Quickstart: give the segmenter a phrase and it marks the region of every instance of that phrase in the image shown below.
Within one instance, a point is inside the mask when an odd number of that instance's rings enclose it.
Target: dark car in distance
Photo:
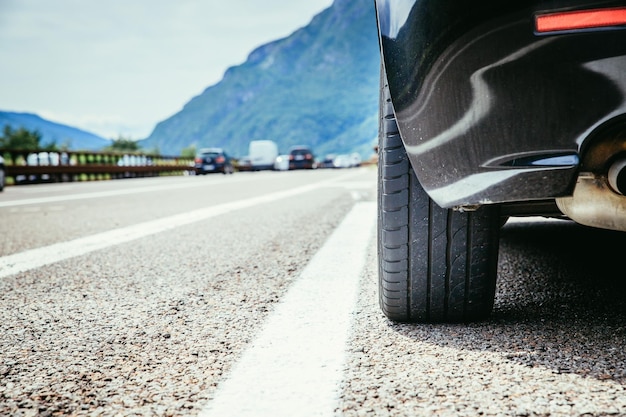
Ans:
[[[313,169],[315,166],[315,160],[313,152],[310,147],[302,145],[298,145],[290,148],[289,155],[289,170],[304,169]]]
[[[626,0],[375,0],[381,53],[378,206],[379,303],[386,316],[395,321],[420,322],[466,322],[487,318],[493,308],[496,284],[500,228],[509,217],[536,216],[566,219],[590,227],[626,232]]]
[[[234,167],[230,156],[221,148],[206,148],[200,150],[197,154],[194,160],[194,167],[197,175],[203,175],[209,173],[213,173],[220,172],[224,174],[232,174],[234,171]]]

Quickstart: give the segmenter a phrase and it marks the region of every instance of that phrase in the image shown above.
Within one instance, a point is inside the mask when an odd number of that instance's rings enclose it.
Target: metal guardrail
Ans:
[[[180,175],[193,172],[193,158],[114,153],[65,151],[20,151],[0,149],[0,155],[4,156],[7,185],[31,183],[52,182],[84,181],[167,175]]]

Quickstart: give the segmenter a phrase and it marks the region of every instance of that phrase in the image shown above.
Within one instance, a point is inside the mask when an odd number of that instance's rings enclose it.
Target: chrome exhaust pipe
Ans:
[[[608,180],[609,184],[614,191],[622,195],[626,195],[626,159],[619,159],[613,163],[609,169],[608,174]]]
[[[621,231],[626,231],[626,197],[620,192],[615,191],[606,176],[597,176],[591,173],[580,173],[572,197],[557,198],[556,203],[561,212],[579,224],[599,228]],[[616,168],[617,175],[616,190],[621,180],[622,191],[626,191],[623,183],[626,172]]]

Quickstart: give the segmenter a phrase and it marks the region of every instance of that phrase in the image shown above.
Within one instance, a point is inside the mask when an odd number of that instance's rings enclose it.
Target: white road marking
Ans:
[[[357,204],[312,260],[268,319],[259,336],[234,367],[230,376],[218,386],[214,400],[210,401],[200,413],[200,417],[248,416],[261,417],[292,417],[297,416],[318,417],[332,417],[337,404],[352,313],[355,308],[358,292],[358,282],[365,266],[367,247],[373,233],[376,219],[375,202],[363,202]]]
[[[334,186],[335,182],[345,180],[344,176],[308,185],[244,200],[213,206],[138,224],[69,241],[59,243],[6,256],[0,258],[0,279],[9,276],[109,247],[193,223],[205,220],[219,215],[265,203],[309,192],[327,186]]]
[[[44,197],[33,197],[7,201],[0,201],[0,208],[41,204],[99,198],[113,197],[118,196],[152,192],[165,191],[172,189],[181,189],[199,187],[205,187],[208,185],[223,185],[243,182],[258,181],[263,180],[265,175],[273,175],[278,174],[273,172],[267,172],[265,173],[256,173],[252,176],[247,175],[243,176],[236,175],[236,178],[226,178],[221,182],[221,175],[213,181],[208,181],[208,179],[195,179],[189,178],[189,182],[165,182],[154,185],[143,185],[139,187],[117,189],[104,191],[61,195]],[[368,188],[373,184],[365,181],[339,183],[341,180],[346,181],[348,177],[352,177],[351,173],[343,176],[337,179],[337,186],[342,186],[348,188]],[[31,194],[45,192],[49,192],[49,189],[39,187],[36,190],[20,189],[21,194]],[[57,191],[61,189],[66,192],[77,188],[74,186],[69,186],[62,188],[63,185],[57,184]]]
[[[191,179],[186,183],[179,182],[171,184],[163,184],[137,187],[104,191],[61,195],[45,197],[35,197],[24,199],[8,201],[0,201],[0,208],[5,207],[10,207],[27,205],[44,204],[55,202],[60,202],[109,197],[151,192],[164,191],[172,189],[179,189],[199,187],[206,187],[207,183],[200,180],[196,181]],[[210,182],[215,185],[224,184],[231,184],[237,182],[243,182],[249,180],[249,178],[241,179],[229,179],[220,183]]]

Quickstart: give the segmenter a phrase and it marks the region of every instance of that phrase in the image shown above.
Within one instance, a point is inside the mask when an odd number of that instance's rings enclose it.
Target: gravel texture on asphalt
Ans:
[[[294,279],[354,204],[346,191],[327,189],[299,197],[297,202],[282,201],[276,204],[260,206],[223,216],[0,280],[0,415],[20,416],[86,415],[109,416],[173,416],[196,415],[211,397],[216,387]]]
[[[326,189],[297,199],[241,211],[0,280],[0,415],[19,416],[87,415],[92,416],[197,416],[286,290],[354,203],[347,193]],[[593,230],[563,222],[534,225],[509,224],[502,231],[496,304],[491,319],[480,323],[449,325],[397,324],[385,319],[378,306],[376,243],[372,241],[354,320],[336,416],[626,416],[626,287],[621,262],[626,241],[624,234]]]
[[[502,232],[497,298],[492,319],[481,323],[450,325],[399,324],[385,319],[378,306],[376,248],[372,245],[368,270],[362,283],[342,389],[337,416],[626,416],[626,305],[623,273],[619,273],[620,253],[626,242],[623,236],[611,232],[589,230],[569,223],[551,224],[534,226],[507,225]]]

